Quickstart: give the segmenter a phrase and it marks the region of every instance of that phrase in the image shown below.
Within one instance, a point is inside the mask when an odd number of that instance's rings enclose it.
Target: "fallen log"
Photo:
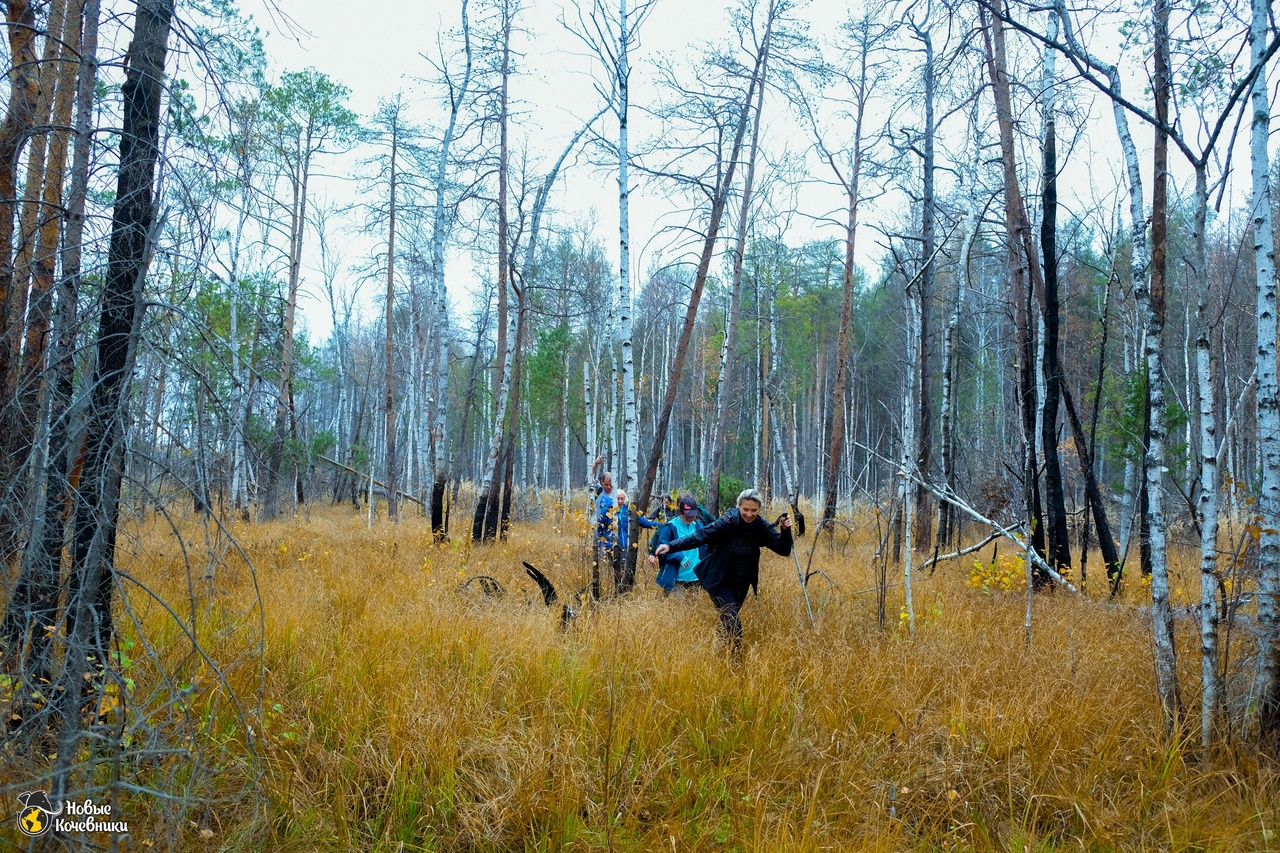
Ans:
[[[352,474],[364,480],[370,479],[370,475],[353,468],[321,454],[318,459],[339,469]],[[404,499],[417,504],[421,507],[425,508],[425,502],[417,497],[397,489],[397,494]],[[373,483],[385,491],[387,490],[387,485],[377,479],[373,479]]]

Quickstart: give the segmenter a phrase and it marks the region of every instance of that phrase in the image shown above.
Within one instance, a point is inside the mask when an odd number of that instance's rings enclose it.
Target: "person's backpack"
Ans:
[[[658,546],[661,542],[660,538],[662,531],[670,526],[670,522],[668,521],[656,528],[651,535],[649,539],[648,552],[650,556],[654,555]]]

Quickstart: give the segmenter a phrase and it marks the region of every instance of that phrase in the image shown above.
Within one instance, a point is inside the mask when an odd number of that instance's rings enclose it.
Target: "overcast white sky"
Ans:
[[[434,54],[438,33],[457,24],[460,4],[454,0],[428,0],[424,4],[397,0],[364,0],[355,15],[350,4],[331,0],[276,0],[274,8],[246,6],[267,33],[266,49],[274,70],[314,67],[351,88],[350,106],[364,117],[373,112],[379,100],[403,89],[420,104],[416,113],[424,123],[441,119],[436,93],[418,80],[432,73],[422,53]],[[582,45],[559,25],[562,3],[529,0],[519,20],[524,31],[515,38],[520,72],[513,80],[512,98],[524,113],[513,130],[513,145],[528,139],[531,148],[549,160],[555,157],[582,122],[599,108],[599,101],[590,79],[594,61],[582,53]],[[642,31],[641,43],[634,57],[636,79],[644,81],[645,63],[659,54],[680,55],[713,35],[727,32],[729,3],[718,1],[658,0]],[[616,174],[602,174],[583,162],[561,177],[553,204],[576,211],[595,210],[601,237],[617,257],[617,205]],[[638,273],[648,267],[649,256],[644,250],[670,206],[638,185],[631,199],[633,267]],[[473,270],[469,257],[450,254],[449,284],[453,304],[465,304],[483,270]],[[315,340],[328,332],[328,310],[317,303],[303,308]],[[342,201],[353,197],[352,182],[321,181],[317,193]],[[375,250],[364,236],[350,235],[347,255]],[[646,116],[634,109],[631,116],[633,139],[646,135]]]
[[[351,88],[350,106],[363,117],[372,113],[380,99],[403,89],[417,105],[417,117],[426,125],[439,118],[435,92],[415,78],[429,76],[430,67],[420,54],[434,52],[437,34],[457,22],[458,0],[367,0],[355,5],[337,0],[273,0],[246,0],[244,8],[266,32],[266,50],[274,72],[312,66]],[[520,19],[524,29],[514,48],[523,54],[511,94],[524,112],[513,130],[513,145],[527,138],[532,150],[553,159],[584,118],[597,110],[598,101],[589,78],[594,65],[557,21],[567,0],[526,0]],[[728,0],[658,0],[642,30],[640,47],[633,55],[633,104],[647,101],[644,87],[656,56],[689,57],[702,45],[723,39],[728,30]],[[1077,207],[1096,203],[1115,190],[1122,167],[1109,107],[1084,86],[1077,87],[1094,127],[1080,142],[1070,171],[1064,176],[1063,203]],[[582,163],[563,177],[553,204],[577,214],[594,209],[599,235],[617,259],[617,214],[616,176]],[[680,219],[676,205],[656,188],[639,184],[632,194],[633,279],[637,283],[659,249],[669,261],[672,250],[660,227]],[[449,264],[450,295],[454,305],[465,305],[485,270],[473,269],[469,259],[453,253]],[[813,0],[800,11],[820,37],[850,13],[850,0]],[[355,197],[354,181],[332,178],[318,181],[314,196],[345,203]],[[300,306],[314,341],[328,334],[328,309],[317,300]],[[804,144],[796,129],[797,120],[777,109],[766,113],[765,138],[787,133]],[[379,248],[371,237],[347,234],[343,253],[357,266]],[[817,216],[839,203],[838,195],[818,188],[804,202],[808,215]],[[865,228],[859,234],[860,264],[871,265],[877,256],[876,235]],[[1236,151],[1237,185],[1247,187],[1247,132]],[[644,139],[652,130],[642,110],[631,111],[633,139]],[[793,239],[820,235],[806,219],[793,220]],[[1150,131],[1134,118],[1130,121],[1140,148],[1149,148]],[[331,160],[326,171],[354,168],[355,157]],[[1182,169],[1182,157],[1171,151],[1174,167]],[[608,119],[602,126],[611,135],[616,124]],[[876,215],[872,206],[864,212],[864,223]],[[314,262],[307,277],[315,285]],[[367,287],[369,299],[378,289],[376,285]],[[815,161],[813,173],[826,178]],[[1132,83],[1127,91],[1143,91]],[[1060,73],[1068,70],[1060,59]]]

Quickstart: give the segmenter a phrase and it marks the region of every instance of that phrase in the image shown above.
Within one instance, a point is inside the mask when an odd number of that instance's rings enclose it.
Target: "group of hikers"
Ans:
[[[658,567],[655,580],[667,596],[700,586],[708,593],[719,614],[719,629],[735,656],[741,653],[743,633],[740,612],[749,592],[758,590],[760,550],[765,547],[786,558],[792,550],[792,519],[784,514],[775,525],[761,517],[764,500],[759,490],[748,488],[738,495],[735,506],[717,519],[690,494],[667,493],[663,506],[637,518],[639,527],[652,530],[649,543],[649,563]],[[611,472],[600,472],[603,457],[597,459],[592,473],[597,473],[592,509],[597,557],[608,554],[614,563],[627,553],[631,511],[625,491],[614,488]]]

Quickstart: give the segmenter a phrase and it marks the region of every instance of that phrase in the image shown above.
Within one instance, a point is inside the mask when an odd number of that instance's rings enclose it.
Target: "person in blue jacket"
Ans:
[[[625,491],[618,489],[616,492],[617,506],[614,519],[620,551],[625,555],[629,542],[629,527],[630,505]]]
[[[596,539],[598,547],[611,552],[616,541],[614,521],[616,492],[601,493],[596,500],[594,521],[597,535]]]
[[[692,588],[698,586],[697,566],[706,553],[707,547],[667,553],[662,556],[655,580],[668,596],[674,591]],[[692,535],[704,527],[700,516],[698,504],[692,497],[685,495],[678,499],[672,518],[661,526],[656,535],[657,545],[669,544],[683,537]],[[650,561],[658,559],[652,556]]]
[[[776,529],[760,516],[764,497],[756,489],[746,489],[738,496],[736,508],[696,532],[659,545],[654,551],[658,559],[669,553],[710,546],[712,551],[698,563],[697,575],[701,585],[709,594],[719,613],[721,630],[736,657],[742,650],[742,627],[739,614],[749,591],[758,588],[760,549],[766,547],[783,557],[790,555],[792,546],[791,521],[790,516],[784,516]]]

